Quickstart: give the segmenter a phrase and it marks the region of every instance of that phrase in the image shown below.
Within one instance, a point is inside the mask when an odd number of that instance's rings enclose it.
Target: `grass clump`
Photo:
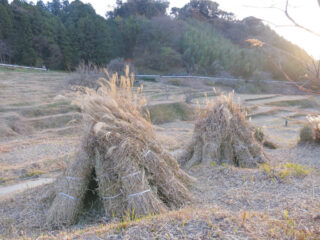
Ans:
[[[27,109],[21,111],[21,114],[25,117],[29,117],[29,118],[45,116],[59,114],[63,114],[71,112],[79,112],[82,110],[77,106],[69,104],[71,103],[64,104],[64,102],[60,103],[62,104],[57,103],[51,104],[46,104],[46,105],[35,108]]]
[[[308,116],[307,118],[310,124],[310,126],[313,130],[314,140],[315,142],[320,143],[320,115],[316,116]]]
[[[284,164],[280,170],[280,176],[283,178],[292,176],[295,177],[304,177],[308,175],[308,174],[313,170],[305,166],[299,164],[293,163],[287,162],[289,163]]]
[[[185,85],[181,79],[168,79],[167,83],[168,81],[168,85],[169,84],[176,86],[184,86]]]
[[[271,141],[266,139],[266,137],[262,129],[263,128],[255,128],[254,136],[256,140],[260,143],[265,147],[271,149],[277,149],[277,145]]]
[[[214,161],[211,161],[211,165],[212,167],[216,167],[217,165],[218,164]]]
[[[260,170],[264,171],[268,176],[274,179],[281,180],[291,178],[291,177],[300,178],[308,176],[313,170],[313,169],[303,165],[295,163],[287,162],[288,163],[277,165],[279,166],[273,166],[267,163],[263,164],[260,165]]]
[[[314,129],[312,125],[308,124],[304,126],[303,126],[300,131],[300,143],[310,143],[314,141]]]
[[[44,174],[46,172],[35,170],[31,170],[33,171],[30,171],[21,177],[22,179],[26,178],[30,178],[37,177]]]
[[[151,122],[155,124],[161,124],[175,121],[176,120],[186,121],[191,120],[194,118],[196,110],[191,106],[187,104],[182,102],[177,102],[179,103],[160,104],[147,107],[150,114],[150,116]]]

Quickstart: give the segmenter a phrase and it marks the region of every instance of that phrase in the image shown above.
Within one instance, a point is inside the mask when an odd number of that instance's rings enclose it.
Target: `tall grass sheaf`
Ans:
[[[117,73],[110,76],[106,71],[107,79],[101,78],[98,81],[100,85],[98,89],[83,88],[75,102],[81,107],[87,123],[82,145],[80,150],[86,153],[86,164],[80,164],[88,169],[81,170],[84,174],[76,177],[80,182],[68,182],[68,186],[63,180],[56,191],[63,194],[57,195],[49,212],[48,221],[53,225],[74,223],[81,210],[81,203],[84,199],[84,193],[83,188],[91,178],[96,177],[98,185],[98,193],[103,203],[106,215],[110,217],[122,217],[127,213],[137,216],[159,213],[171,208],[177,208],[192,200],[191,195],[186,186],[192,183],[194,179],[181,170],[177,162],[156,140],[150,121],[143,116],[143,106],[147,103],[141,94],[142,88],[133,89],[134,75],[129,76],[129,70],[127,69],[125,75],[119,77]],[[80,159],[74,159],[75,163],[70,166],[73,170],[67,169],[66,173],[78,173],[76,163]],[[68,204],[73,198],[80,204]],[[63,175],[62,179],[68,178],[73,180],[73,176]]]

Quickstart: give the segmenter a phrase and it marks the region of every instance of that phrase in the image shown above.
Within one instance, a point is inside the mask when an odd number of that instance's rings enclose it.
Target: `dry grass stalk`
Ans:
[[[200,113],[200,117],[196,123],[192,140],[183,153],[179,158],[179,162],[188,169],[195,164],[204,163],[208,164],[213,161],[220,164],[224,163],[242,167],[257,167],[258,163],[264,162],[264,159],[261,146],[256,141],[253,136],[253,132],[251,128],[248,124],[245,118],[245,114],[241,111],[239,106],[233,102],[234,95],[233,93],[226,96],[220,96],[216,103],[207,103],[207,107]]]
[[[89,132],[84,138],[87,144],[83,149],[89,157],[83,164],[82,169],[78,169],[78,160],[68,169],[73,175],[85,179],[74,191],[69,190],[70,185],[61,182],[63,191],[81,200],[85,191],[90,173],[92,174],[92,165],[95,169],[99,190],[99,194],[104,204],[106,214],[110,216],[122,216],[129,213],[132,217],[163,212],[169,207],[179,207],[192,200],[190,194],[184,184],[190,184],[194,180],[180,169],[177,162],[156,142],[151,123],[142,116],[142,109],[145,104],[144,99],[140,96],[141,88],[135,94],[132,89],[134,80],[133,76],[129,77],[128,69],[126,75],[119,78],[116,73],[107,81],[100,78],[100,88],[96,91],[92,89],[85,89],[85,93],[77,103],[81,106],[88,122]],[[65,215],[61,216],[60,204],[55,202],[62,202],[62,196],[57,196],[49,216],[49,220],[54,219],[61,223],[71,223],[75,218],[80,205],[75,201],[64,201],[67,207],[61,206]]]

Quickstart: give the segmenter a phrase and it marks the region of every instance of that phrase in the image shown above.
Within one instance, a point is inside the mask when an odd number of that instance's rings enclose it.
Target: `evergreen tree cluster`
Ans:
[[[31,4],[21,0],[15,0],[9,4],[7,0],[0,0],[0,61],[8,62],[17,64],[39,66],[45,65],[50,69],[54,69],[73,70],[81,61],[88,62],[93,62],[98,65],[105,64],[114,58],[122,54],[121,37],[116,25],[111,21],[97,15],[92,6],[77,0],[71,3],[67,0],[62,1],[58,0],[54,0],[45,5],[42,1],[38,1],[36,5]]]
[[[299,62],[276,51],[270,53],[271,58],[267,58],[259,50],[251,48],[245,40],[252,38],[257,38],[293,55],[300,59],[309,60],[310,58],[303,50],[282,38],[256,18],[250,17],[240,21],[235,19],[233,14],[220,10],[218,4],[209,0],[192,0],[182,8],[172,8],[170,15],[168,12],[169,2],[164,0],[129,0],[125,2],[117,0],[117,5],[114,10],[107,13],[105,18],[98,15],[90,4],[85,4],[78,0],[70,2],[66,0],[53,0],[45,4],[40,0],[35,4],[20,0],[14,0],[9,4],[7,0],[0,0],[0,61],[18,64],[38,66],[46,65],[49,69],[74,70],[81,62],[104,66],[117,57],[130,60],[139,72],[148,73],[181,73],[211,75],[215,75],[226,72],[234,76],[249,78],[258,73],[268,73],[279,80],[282,76],[274,65],[273,61],[281,61],[286,71],[295,78],[301,78],[305,73]]]

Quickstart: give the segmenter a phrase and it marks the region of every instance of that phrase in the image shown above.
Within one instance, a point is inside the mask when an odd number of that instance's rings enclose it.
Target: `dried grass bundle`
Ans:
[[[314,138],[315,142],[320,142],[320,115],[316,116],[307,116],[307,118],[309,122],[311,125],[312,130],[314,133]]]
[[[78,158],[68,171],[75,176],[84,179],[78,187],[72,186],[73,190],[69,189],[71,185],[61,182],[61,188],[63,192],[71,195],[78,199],[83,199],[84,190],[88,182],[89,175],[94,167],[97,178],[99,194],[103,202],[106,214],[110,217],[128,215],[132,217],[163,212],[169,207],[179,207],[191,200],[190,193],[184,184],[189,184],[195,180],[180,169],[175,159],[158,144],[154,136],[151,123],[142,116],[142,108],[145,102],[140,93],[141,89],[134,93],[132,89],[134,80],[133,76],[129,77],[128,69],[126,75],[119,78],[116,74],[109,78],[109,82],[100,78],[100,87],[97,91],[90,89],[84,89],[85,93],[79,102],[88,121],[89,131],[85,136],[86,147],[82,149],[88,156],[80,170],[78,167]],[[50,222],[71,223],[75,218],[80,205],[77,201],[67,202],[71,200],[58,195],[48,217]]]
[[[245,114],[241,112],[240,107],[233,102],[234,95],[233,93],[226,96],[224,95],[220,96],[214,104],[208,104],[208,107],[201,113],[200,117],[195,126],[193,137],[190,143],[179,158],[179,162],[188,169],[195,164],[204,163],[208,164],[213,161],[219,164],[224,163],[242,167],[256,167],[260,162],[264,162],[264,159],[261,146],[257,143],[253,136],[253,131],[246,121]]]
[[[47,214],[47,223],[52,226],[58,227],[62,225],[69,225],[74,224],[80,211],[81,207],[83,203],[81,200],[83,199],[87,189],[90,179],[92,173],[93,165],[86,151],[80,150],[76,156],[76,160],[68,167],[63,175],[56,180],[55,187],[56,196]]]
[[[320,128],[317,128],[315,131],[315,136],[316,142],[319,142],[320,144]]]

